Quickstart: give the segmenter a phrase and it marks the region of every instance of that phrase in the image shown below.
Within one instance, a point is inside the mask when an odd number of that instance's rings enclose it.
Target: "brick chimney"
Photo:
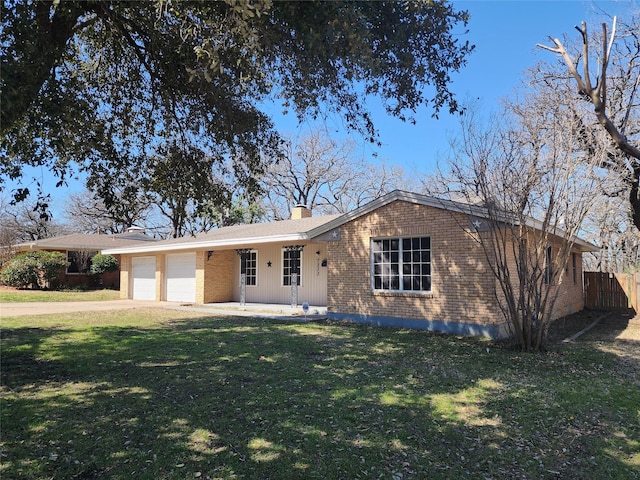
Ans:
[[[312,212],[306,205],[298,204],[293,207],[291,214],[291,219],[297,219],[308,218],[312,216]]]

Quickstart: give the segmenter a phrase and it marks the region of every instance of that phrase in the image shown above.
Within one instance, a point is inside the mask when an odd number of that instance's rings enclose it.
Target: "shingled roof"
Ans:
[[[163,251],[198,250],[209,250],[220,247],[237,248],[244,248],[267,243],[304,241],[319,238],[331,231],[336,231],[340,226],[393,202],[399,201],[457,212],[481,218],[488,218],[487,209],[477,205],[472,205],[456,201],[441,199],[421,194],[395,190],[345,214],[312,217],[264,223],[236,225],[213,230],[191,237],[185,237],[155,242],[149,245],[139,244],[119,248],[115,246],[103,252],[111,254],[150,253]],[[584,251],[595,251],[597,247],[578,238],[574,238],[575,246]],[[540,228],[540,222],[530,219],[526,225],[534,228]],[[557,235],[564,238],[563,233],[558,231]],[[505,221],[510,220],[505,216]]]
[[[17,244],[16,246],[20,251],[39,250],[85,250],[90,251],[103,250],[109,248],[117,248],[136,245],[147,242],[153,243],[157,240],[140,232],[129,232],[120,234],[82,234],[78,233],[43,239]]]
[[[223,246],[232,247],[243,247],[257,244],[266,243],[308,240],[314,236],[313,232],[341,215],[322,216],[262,223],[236,225],[216,229],[190,237],[184,237],[155,242],[149,245],[133,245],[121,248],[115,247],[104,251],[105,253],[114,254],[139,253],[193,249],[210,249]]]

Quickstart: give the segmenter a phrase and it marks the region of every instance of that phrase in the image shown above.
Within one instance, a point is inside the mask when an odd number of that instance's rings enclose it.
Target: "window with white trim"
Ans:
[[[245,275],[245,285],[250,286],[257,286],[257,251],[253,250],[249,251],[243,251],[240,255],[240,273]]]
[[[282,266],[283,264],[282,279],[282,286],[288,286],[292,285],[292,274],[297,273],[297,285],[301,286],[301,276],[302,248],[295,246],[293,247],[285,247],[282,252],[283,254]]]
[[[372,239],[371,243],[372,281],[372,288],[375,290],[413,292],[431,292],[431,246],[430,237],[412,237],[404,238],[399,238]]]

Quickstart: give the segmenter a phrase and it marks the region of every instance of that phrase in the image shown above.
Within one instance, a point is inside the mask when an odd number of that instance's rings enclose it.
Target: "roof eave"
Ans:
[[[100,251],[109,248],[104,246],[96,246],[74,245],[68,245],[70,244],[62,245],[55,244],[49,245],[39,245],[36,243],[32,243],[28,245],[20,244],[16,245],[20,251],[34,250],[35,248],[52,250],[50,249],[59,250],[75,250]]]
[[[280,235],[273,235],[249,238],[240,238],[220,240],[212,240],[196,242],[189,242],[164,245],[155,244],[144,248],[136,247],[127,247],[103,250],[104,254],[127,254],[167,252],[185,250],[201,250],[225,247],[230,248],[248,246],[256,244],[279,243],[294,241],[305,241],[311,239],[307,232],[303,233]]]
[[[398,200],[410,203],[433,207],[455,212],[469,214],[481,217],[487,217],[487,211],[483,208],[454,201],[441,199],[411,192],[399,190],[395,190],[389,193],[338,217],[308,232],[311,238],[324,234],[349,222],[391,203]]]

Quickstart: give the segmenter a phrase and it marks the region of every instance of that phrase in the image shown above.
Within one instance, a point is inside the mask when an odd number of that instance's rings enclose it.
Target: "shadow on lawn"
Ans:
[[[587,309],[577,313],[563,317],[552,322],[549,332],[549,344],[560,343],[577,333],[581,331],[586,330],[581,337],[596,340],[608,342],[615,341],[622,334],[628,331],[635,331],[638,329],[629,322],[639,322],[634,319],[635,313],[632,309],[607,311],[599,310],[591,310]],[[631,340],[640,341],[640,330]],[[596,325],[587,330],[596,319],[598,321]]]
[[[611,478],[611,474],[633,478],[632,455],[637,454],[637,406],[640,402],[639,384],[621,385],[614,373],[617,356],[575,347],[546,355],[521,354],[494,348],[480,340],[411,331],[342,324],[293,324],[233,318],[202,318],[179,321],[157,328],[98,327],[74,338],[72,330],[4,329],[2,369],[3,478],[379,478],[466,478]]]

